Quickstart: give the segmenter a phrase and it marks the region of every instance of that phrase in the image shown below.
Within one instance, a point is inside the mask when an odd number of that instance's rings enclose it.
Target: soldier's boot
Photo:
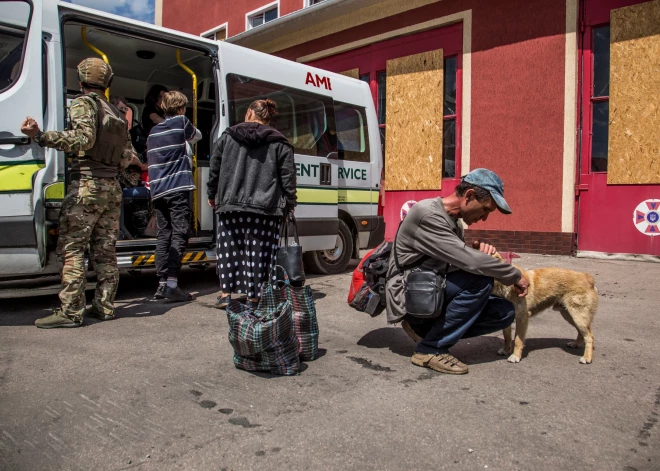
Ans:
[[[35,325],[39,328],[47,329],[56,328],[72,328],[79,327],[83,325],[83,319],[78,320],[72,319],[64,315],[61,310],[58,309],[53,311],[51,315],[36,320]]]
[[[92,307],[85,310],[84,317],[89,317],[97,319],[102,321],[106,321],[114,319],[114,315],[105,314],[101,312],[99,312],[96,308],[92,306]]]

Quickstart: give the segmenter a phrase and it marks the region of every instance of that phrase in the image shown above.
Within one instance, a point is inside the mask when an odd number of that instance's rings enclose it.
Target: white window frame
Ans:
[[[227,39],[229,38],[228,33],[228,22],[224,23],[204,32],[199,35],[207,39],[215,40],[216,34],[220,31],[225,30],[225,35]],[[213,35],[213,37],[209,38],[210,35]]]
[[[313,3],[312,5],[312,0],[303,0],[303,8],[307,8],[313,6],[315,5]],[[322,1],[318,3],[321,3],[326,0],[320,0]]]
[[[280,18],[281,9],[280,8],[280,2],[281,1],[277,0],[245,14],[245,31],[252,29],[251,18],[260,14],[262,14],[276,6],[277,8],[277,18]],[[266,24],[265,22],[259,26]]]

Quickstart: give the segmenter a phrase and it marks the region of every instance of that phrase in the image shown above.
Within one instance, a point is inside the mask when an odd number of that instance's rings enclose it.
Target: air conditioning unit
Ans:
[[[214,82],[209,78],[201,80],[198,84],[198,103],[215,103],[216,99],[216,87]]]

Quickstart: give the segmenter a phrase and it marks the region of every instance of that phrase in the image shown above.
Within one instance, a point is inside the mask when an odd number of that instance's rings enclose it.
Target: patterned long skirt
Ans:
[[[235,211],[220,214],[218,227],[217,266],[217,272],[222,292],[231,293],[247,294],[248,298],[260,298],[261,287],[267,282],[272,264],[276,261],[282,217],[276,216],[266,216],[247,212]]]

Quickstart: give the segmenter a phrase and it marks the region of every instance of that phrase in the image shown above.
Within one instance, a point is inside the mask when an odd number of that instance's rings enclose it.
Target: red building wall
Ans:
[[[522,237],[527,233],[553,233],[562,240],[562,246],[572,246],[572,234],[562,234],[562,188],[563,182],[566,2],[554,0],[446,0],[314,40],[305,40],[299,45],[274,53],[279,56],[292,60],[337,46],[467,10],[472,10],[471,45],[471,93],[470,168],[487,167],[497,172],[504,180],[506,197],[515,212],[510,216],[494,213],[486,223],[479,223],[474,229],[498,231],[514,231]],[[188,0],[185,6],[165,3],[163,11],[163,25],[198,34],[229,20],[229,37],[242,32],[245,25],[245,13],[266,4],[268,0],[246,0],[238,7],[236,3],[222,0],[210,4],[197,0]],[[280,0],[280,16],[301,8],[304,0]],[[387,207],[397,201],[396,208],[388,207],[385,211],[398,213],[398,202],[413,198],[388,192]],[[455,181],[445,181],[441,194],[448,194]],[[441,192],[427,192],[430,197]]]
[[[291,60],[325,49],[466,10],[472,9],[472,87],[470,168],[487,167],[497,172],[504,180],[506,197],[515,212],[510,216],[495,214],[485,223],[479,223],[479,229],[514,231],[561,232],[564,104],[565,50],[565,3],[552,0],[501,0],[477,1],[450,0],[437,3],[311,41],[276,53]]]
[[[514,212],[510,217],[500,215],[478,225],[479,229],[489,229],[523,231],[561,231],[563,159],[565,64],[565,2],[549,0],[500,1],[478,2],[473,11],[471,168],[489,167],[500,175],[505,183],[505,194]]]
[[[206,0],[191,0],[181,1],[163,0],[162,19],[162,26],[198,35],[228,21],[228,36],[233,36],[245,32],[245,14],[273,2],[271,0],[241,0],[240,2],[232,0],[217,0],[210,2]],[[302,8],[304,0],[280,0],[280,7],[279,16],[283,16]]]

